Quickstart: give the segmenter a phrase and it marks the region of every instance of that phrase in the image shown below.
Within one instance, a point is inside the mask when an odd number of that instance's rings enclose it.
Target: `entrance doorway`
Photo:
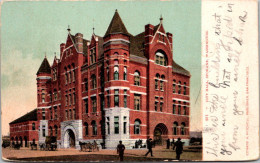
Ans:
[[[163,145],[168,137],[168,130],[165,124],[161,123],[160,123],[157,125],[156,126],[154,130],[154,143],[157,145]]]
[[[68,129],[65,134],[64,139],[64,147],[67,148],[75,148],[75,136],[74,132],[70,129]]]

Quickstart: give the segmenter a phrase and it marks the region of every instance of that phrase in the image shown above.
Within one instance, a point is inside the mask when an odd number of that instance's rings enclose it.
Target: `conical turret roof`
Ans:
[[[106,36],[110,34],[114,34],[119,33],[128,35],[132,35],[130,34],[129,34],[119,14],[117,10],[116,10],[114,15],[106,32],[105,35]]]
[[[45,57],[42,63],[41,64],[41,65],[37,72],[37,76],[39,73],[46,73],[51,74],[51,68],[49,63],[46,57]]]

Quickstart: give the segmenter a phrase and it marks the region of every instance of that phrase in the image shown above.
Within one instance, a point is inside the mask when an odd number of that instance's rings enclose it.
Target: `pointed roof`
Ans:
[[[39,73],[46,73],[51,74],[51,68],[49,63],[46,57],[45,57],[42,63],[41,64],[41,65],[37,72],[37,76]]]
[[[17,119],[9,123],[9,124],[13,124],[18,123],[29,121],[37,121],[37,109],[35,109],[30,112],[26,114],[21,117],[20,117]]]
[[[117,10],[116,10],[114,15],[106,32],[104,37],[110,34],[121,33],[121,34],[132,35],[130,34],[129,34],[119,14]]]

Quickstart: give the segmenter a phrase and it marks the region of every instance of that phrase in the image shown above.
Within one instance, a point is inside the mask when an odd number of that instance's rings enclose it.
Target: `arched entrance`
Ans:
[[[156,145],[163,145],[165,139],[166,140],[168,137],[168,130],[165,124],[161,123],[160,123],[157,125],[156,126],[154,130],[154,141]]]
[[[75,136],[74,132],[70,129],[67,129],[64,136],[64,147],[67,148],[75,148]]]

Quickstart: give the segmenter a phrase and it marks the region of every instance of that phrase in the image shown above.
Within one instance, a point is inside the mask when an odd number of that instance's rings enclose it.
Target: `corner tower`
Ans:
[[[118,140],[122,140],[125,142],[129,140],[129,97],[130,99],[129,92],[128,71],[129,63],[129,53],[130,41],[131,34],[129,34],[117,10],[116,10],[114,15],[106,32],[104,38],[104,42],[103,46],[104,50],[104,57],[105,87],[105,104],[106,138],[106,148],[113,148],[118,142]]]

